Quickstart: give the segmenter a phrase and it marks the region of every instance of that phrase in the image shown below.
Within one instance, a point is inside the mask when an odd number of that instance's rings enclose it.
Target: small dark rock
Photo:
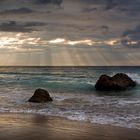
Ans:
[[[102,75],[97,82],[95,86],[95,89],[101,91],[105,91],[120,90],[124,90],[130,87],[132,87],[136,86],[136,82],[131,79],[128,75],[121,73],[119,73],[117,74],[112,77],[106,76],[108,75]]]
[[[49,94],[49,92],[43,89],[37,89],[34,94],[28,101],[30,102],[43,103],[51,101],[53,101]]]

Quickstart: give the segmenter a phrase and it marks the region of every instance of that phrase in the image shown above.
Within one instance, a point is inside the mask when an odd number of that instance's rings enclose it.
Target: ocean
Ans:
[[[48,116],[58,116],[67,118],[71,120],[75,120],[101,124],[106,124],[116,126],[120,126],[130,128],[135,128],[140,129],[140,67],[0,67],[0,112],[23,113],[27,113],[40,114]],[[100,75],[105,74],[112,76],[117,73],[123,73],[121,72],[128,74],[131,78],[137,82],[137,86],[132,89],[127,90],[119,92],[100,92],[95,90],[94,86]],[[37,88],[42,88],[48,90],[53,98],[54,101],[49,103],[29,103],[28,100],[33,94]]]

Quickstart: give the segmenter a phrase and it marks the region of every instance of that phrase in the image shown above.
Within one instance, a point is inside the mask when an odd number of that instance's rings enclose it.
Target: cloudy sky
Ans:
[[[0,65],[46,65],[69,66],[73,65],[80,66],[90,65],[94,66],[103,65],[107,66],[112,65],[120,66],[129,65],[140,65],[140,0],[0,0]]]

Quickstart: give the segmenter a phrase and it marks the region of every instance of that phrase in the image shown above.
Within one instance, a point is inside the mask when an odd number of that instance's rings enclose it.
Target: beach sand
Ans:
[[[85,122],[73,121],[63,118],[50,116],[48,117],[40,115],[28,114],[18,114],[8,113],[4,113],[0,115],[0,140],[139,140],[140,138],[140,130],[136,129],[132,129],[117,127],[112,126],[104,125],[93,124]]]

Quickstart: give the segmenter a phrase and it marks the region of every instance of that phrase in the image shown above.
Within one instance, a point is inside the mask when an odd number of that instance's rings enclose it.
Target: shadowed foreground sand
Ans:
[[[67,120],[67,119],[56,117],[47,117],[39,115],[27,114],[1,114],[0,117],[0,140],[64,140],[94,140],[139,140],[140,138],[140,130],[134,129],[128,129],[119,127],[115,127],[104,125],[97,125],[89,123],[80,122]]]

